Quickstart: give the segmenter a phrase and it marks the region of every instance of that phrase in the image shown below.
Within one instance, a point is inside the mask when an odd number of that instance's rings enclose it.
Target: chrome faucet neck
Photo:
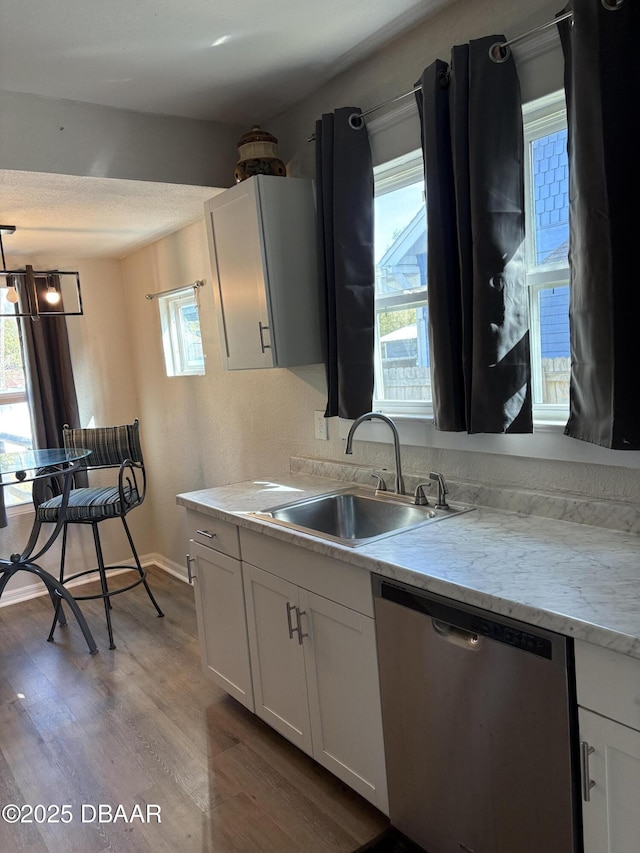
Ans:
[[[370,421],[375,419],[380,420],[387,424],[392,431],[395,457],[395,493],[401,495],[405,495],[405,488],[401,465],[400,446],[399,435],[395,423],[387,416],[383,414],[375,412],[370,412],[362,415],[354,421],[349,431],[346,442],[345,450],[345,454],[352,455],[352,449],[353,439],[356,429],[365,421]]]

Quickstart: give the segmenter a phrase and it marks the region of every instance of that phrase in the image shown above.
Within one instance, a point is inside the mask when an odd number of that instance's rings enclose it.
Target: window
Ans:
[[[17,320],[10,318],[0,318],[0,452],[15,452],[32,447],[31,421],[27,399],[25,377]],[[17,484],[4,486],[5,505],[9,507],[30,501],[31,497],[30,484]]]
[[[546,97],[524,108],[525,135],[525,191],[527,232],[526,245],[527,282],[530,289],[530,315],[534,416],[536,421],[564,420],[568,417],[570,364],[569,320],[569,270],[568,263],[569,229],[567,127],[564,96],[560,94]]]
[[[432,415],[428,332],[426,216],[421,151],[416,151],[375,169],[376,360],[374,404],[377,409],[392,413]],[[534,418],[537,422],[566,421],[568,413],[570,358],[568,309],[569,291],[568,247],[568,172],[566,114],[563,93],[541,99],[525,108],[526,272],[530,295],[532,381]]]
[[[424,411],[425,403],[431,402],[431,384],[429,359],[426,263],[427,252],[426,235],[426,218],[422,159],[418,151],[375,170],[375,256],[376,284],[375,288],[376,336],[375,407],[388,411]]]
[[[168,376],[193,375],[203,375],[205,371],[198,310],[197,288],[188,287],[177,291],[158,297],[166,371]]]

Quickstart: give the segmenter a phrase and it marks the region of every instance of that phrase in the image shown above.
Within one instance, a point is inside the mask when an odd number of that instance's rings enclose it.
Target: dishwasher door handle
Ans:
[[[431,621],[435,632],[444,640],[458,646],[472,650],[476,650],[480,648],[482,639],[477,633],[463,629],[432,617]]]

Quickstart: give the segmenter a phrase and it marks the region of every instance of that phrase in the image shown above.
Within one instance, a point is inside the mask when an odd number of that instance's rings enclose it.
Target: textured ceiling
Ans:
[[[51,255],[61,257],[121,257],[146,243],[172,232],[203,215],[203,203],[220,191],[212,188],[157,183],[0,170],[0,225],[17,225],[16,233],[3,235],[5,255],[18,259],[22,256],[36,255]]]

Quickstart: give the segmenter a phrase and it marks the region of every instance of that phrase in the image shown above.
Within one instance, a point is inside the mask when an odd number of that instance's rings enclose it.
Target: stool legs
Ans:
[[[58,621],[62,628],[67,624],[62,607],[62,599],[57,597],[54,610],[54,616],[49,634],[47,640],[49,642],[53,642],[54,631]],[[67,534],[67,527],[65,523],[63,530],[59,579],[60,584],[64,584],[64,573],[66,552]]]
[[[110,612],[111,608],[105,567],[100,540],[97,523],[91,523],[98,564],[98,568],[105,610],[109,639],[110,644],[108,649],[112,650],[116,648],[114,643]]]
[[[136,565],[138,571],[143,579],[143,583],[149,597],[156,610],[159,617],[163,617],[164,614],[157,603],[153,595],[146,579],[145,573],[141,565],[136,549],[125,518],[122,516],[122,521],[129,543]]]
[[[109,649],[115,649],[111,616],[111,596],[118,593],[123,592],[142,582],[150,600],[156,610],[158,617],[163,617],[164,615],[153,595],[146,579],[146,574],[141,564],[130,532],[125,518],[120,516],[135,563],[130,566],[115,566],[109,567],[105,565],[97,521],[90,521],[92,530],[97,561],[97,567],[101,588],[101,594],[85,595],[76,596],[79,601],[98,597],[103,599],[109,639]],[[108,568],[128,568],[136,570],[141,578],[130,586],[110,591],[108,586],[107,575]],[[56,623],[66,624],[60,598],[57,596],[53,621],[49,635],[48,640],[52,642]],[[68,524],[64,524],[60,568],[60,584],[64,586],[64,577]],[[69,581],[83,574],[90,574],[93,570],[88,570],[70,576]]]

